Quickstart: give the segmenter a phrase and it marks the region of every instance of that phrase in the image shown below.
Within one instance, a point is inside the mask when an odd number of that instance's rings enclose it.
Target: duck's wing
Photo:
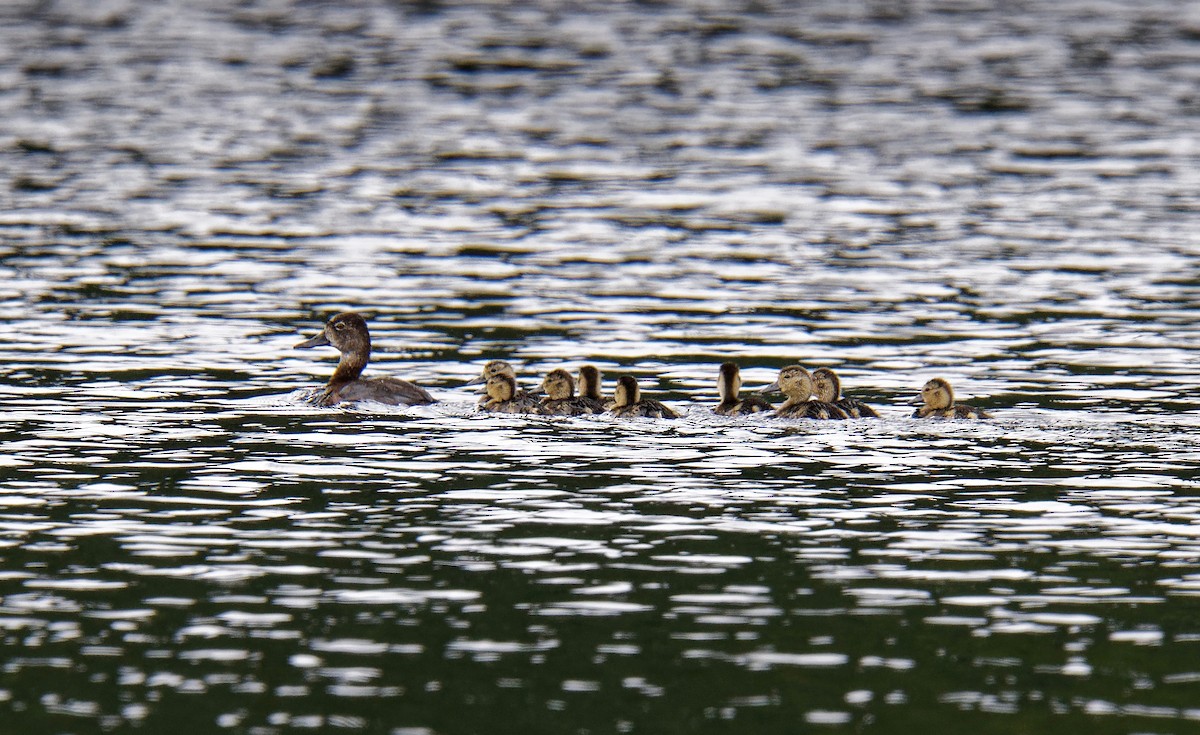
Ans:
[[[333,391],[339,402],[360,401],[368,400],[391,405],[422,405],[436,403],[435,399],[424,389],[410,382],[398,378],[385,377],[365,380],[357,380],[338,387]]]
[[[880,418],[880,415],[870,406],[859,400],[852,398],[842,398],[834,404],[840,408],[851,418]]]
[[[981,409],[967,405],[958,404],[954,406],[954,412],[953,417],[963,419],[990,419],[993,417]]]

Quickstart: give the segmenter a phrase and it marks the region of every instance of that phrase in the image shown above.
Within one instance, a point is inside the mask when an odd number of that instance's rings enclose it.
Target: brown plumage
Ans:
[[[857,399],[842,396],[839,376],[831,368],[819,368],[811,373],[815,396],[818,401],[831,403],[844,411],[851,418],[880,418],[879,414],[870,406]]]
[[[742,384],[739,368],[735,363],[727,362],[720,366],[717,382],[718,393],[721,399],[720,403],[714,408],[714,413],[731,416],[749,414],[774,410],[774,406],[759,396],[750,396],[744,399],[740,398],[739,394]]]
[[[928,381],[922,388],[920,398],[914,401],[914,405],[921,406],[913,413],[913,418],[952,419],[991,419],[992,417],[981,409],[972,406],[961,404],[956,404],[952,388],[948,381],[941,378],[935,378]]]
[[[813,385],[811,376],[806,369],[798,365],[792,365],[782,368],[776,382],[764,388],[759,392],[781,391],[787,399],[776,411],[776,416],[786,418],[808,418],[822,420],[840,420],[849,418],[845,411],[831,403],[810,399],[813,392]]]
[[[677,413],[657,400],[641,398],[640,389],[635,378],[628,375],[619,377],[614,394],[614,404],[610,410],[611,415],[623,417],[644,417],[674,419],[679,417]]]
[[[329,406],[344,402],[369,400],[391,405],[417,405],[434,403],[435,399],[424,389],[410,382],[392,377],[364,379],[360,377],[370,358],[371,340],[366,321],[359,313],[345,312],[333,316],[318,335],[296,345],[297,350],[327,345],[335,347],[341,353],[339,362],[332,376],[324,388],[314,394],[308,401],[314,405]]]
[[[485,388],[487,398],[481,406],[482,410],[489,412],[526,414],[544,414],[543,410],[538,400],[527,392],[518,388],[515,379],[510,375],[503,373],[498,373],[488,378]]]
[[[548,415],[559,415],[566,416],[587,415],[601,413],[605,410],[601,404],[598,409],[595,402],[575,395],[575,380],[568,371],[560,368],[549,371],[542,382],[541,389],[545,395],[541,402],[542,411]]]

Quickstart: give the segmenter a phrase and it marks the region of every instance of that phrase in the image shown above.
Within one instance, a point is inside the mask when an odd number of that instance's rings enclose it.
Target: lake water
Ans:
[[[502,3],[498,2],[6,2],[0,14],[0,312],[3,322],[0,434],[0,731],[19,733],[634,733],[1195,732],[1200,726],[1200,411],[1196,359],[1200,343],[1200,9],[1178,2],[892,2]],[[684,412],[679,421],[484,416],[464,383],[495,357],[513,361],[527,386],[558,365],[637,375],[646,393]],[[838,368],[847,391],[879,407],[883,421],[815,422],[714,416],[716,365],[737,360],[748,386],[765,385],[787,363]],[[291,349],[332,314],[350,308],[369,316],[376,348],[369,375],[405,375],[441,399],[435,406],[310,408],[299,397],[331,373],[335,351]],[[916,422],[907,403],[927,379],[942,375],[995,422]]]

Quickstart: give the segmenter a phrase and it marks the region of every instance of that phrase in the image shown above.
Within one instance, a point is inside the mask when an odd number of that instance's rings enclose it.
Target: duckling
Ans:
[[[463,387],[475,385],[485,385],[490,378],[496,375],[508,375],[516,379],[515,371],[509,362],[502,360],[493,360],[486,363],[483,368],[480,375],[462,384]],[[481,406],[490,400],[485,387],[480,390],[481,396],[477,402]]]
[[[851,418],[880,418],[879,414],[870,406],[857,399],[842,396],[839,376],[831,368],[819,368],[811,373],[815,396],[818,401],[830,403],[841,409]]]
[[[840,420],[848,418],[846,412],[834,404],[818,400],[810,400],[813,390],[812,378],[806,369],[798,365],[792,365],[782,368],[776,382],[760,390],[763,393],[774,391],[781,391],[787,399],[776,411],[776,416],[788,418],[836,419]]]
[[[773,406],[764,399],[758,396],[751,396],[744,399],[738,398],[742,383],[738,366],[731,362],[726,362],[720,366],[717,382],[718,393],[722,401],[714,409],[714,413],[722,415],[734,416],[774,410]]]
[[[526,391],[518,389],[515,378],[502,372],[488,378],[485,389],[487,400],[481,406],[482,410],[490,412],[532,414],[542,414],[543,410],[539,402]]]
[[[618,379],[614,395],[614,404],[610,410],[611,415],[623,417],[644,417],[673,419],[680,417],[677,413],[657,400],[641,398],[640,389],[635,378],[625,374]]]
[[[359,313],[343,312],[331,317],[319,334],[296,345],[296,350],[328,345],[337,348],[341,353],[339,363],[327,384],[310,398],[309,402],[318,406],[329,406],[344,402],[369,400],[392,405],[421,405],[437,402],[426,390],[410,382],[391,377],[365,379],[359,378],[369,360],[371,349],[371,340],[366,321]]]
[[[601,391],[602,376],[599,370],[593,365],[584,365],[579,368],[578,375],[578,380],[581,400],[586,401],[588,406],[592,408],[594,413],[601,413],[612,408],[614,401],[604,397]]]
[[[603,412],[603,408],[596,409],[592,402],[585,398],[575,396],[575,380],[568,371],[560,368],[549,371],[541,383],[541,390],[545,395],[541,402],[542,412],[548,415],[560,415],[565,416],[588,415]]]
[[[981,409],[972,406],[961,404],[955,404],[953,390],[949,382],[941,378],[935,378],[928,381],[923,387],[919,398],[914,400],[911,404],[921,406],[913,413],[913,418],[962,419],[991,419],[992,417]]]

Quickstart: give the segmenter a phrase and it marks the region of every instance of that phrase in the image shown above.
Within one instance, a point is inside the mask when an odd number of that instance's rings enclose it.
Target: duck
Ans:
[[[486,385],[489,379],[496,375],[509,375],[515,379],[516,375],[513,367],[509,362],[502,360],[492,360],[485,363],[480,375],[462,384],[462,387],[477,385]],[[486,388],[480,390],[481,396],[478,401],[478,405],[483,405],[489,401]]]
[[[857,399],[842,396],[839,376],[832,369],[822,367],[811,372],[815,398],[819,401],[833,404],[844,411],[851,418],[880,418],[879,414],[872,407]]]
[[[498,373],[488,378],[485,385],[486,399],[481,405],[481,409],[488,412],[523,414],[535,414],[540,415],[544,413],[538,400],[527,392],[518,388],[514,377],[504,373]]]
[[[601,413],[605,410],[601,402],[598,408],[595,401],[575,395],[576,381],[566,369],[557,368],[548,372],[541,384],[541,390],[545,396],[541,402],[542,412],[548,415],[573,416]]]
[[[949,382],[941,378],[934,378],[925,383],[921,390],[920,397],[914,400],[911,405],[919,405],[912,418],[951,419],[989,419],[993,417],[981,409],[966,404],[955,404],[955,400],[953,390]]]
[[[578,371],[578,381],[580,398],[593,408],[593,413],[601,413],[610,409],[614,403],[612,399],[606,399],[601,392],[602,378],[601,372],[593,365],[588,364],[580,367]]]
[[[776,409],[776,416],[786,418],[807,418],[823,420],[841,420],[849,418],[846,412],[834,404],[818,400],[809,400],[813,392],[812,377],[806,369],[799,365],[790,365],[782,368],[775,383],[760,389],[761,393],[777,391],[782,392],[786,398],[785,402]]]
[[[642,417],[674,419],[680,417],[675,411],[658,401],[650,399],[643,399],[640,394],[640,389],[635,378],[629,375],[623,375],[618,379],[616,388],[614,392],[614,403],[609,411],[613,416],[624,417]]]
[[[408,381],[392,377],[364,378],[360,377],[370,358],[371,341],[366,319],[357,312],[342,312],[331,317],[319,334],[296,345],[294,349],[305,349],[321,346],[334,346],[341,354],[337,367],[326,385],[307,400],[315,406],[330,406],[342,403],[368,400],[391,405],[410,406],[436,403],[435,399],[424,389]]]
[[[750,414],[774,410],[774,406],[760,396],[751,396],[744,399],[739,398],[739,394],[742,384],[739,367],[735,363],[727,362],[720,366],[717,381],[717,388],[721,401],[714,409],[714,413],[721,415],[733,416]]]

